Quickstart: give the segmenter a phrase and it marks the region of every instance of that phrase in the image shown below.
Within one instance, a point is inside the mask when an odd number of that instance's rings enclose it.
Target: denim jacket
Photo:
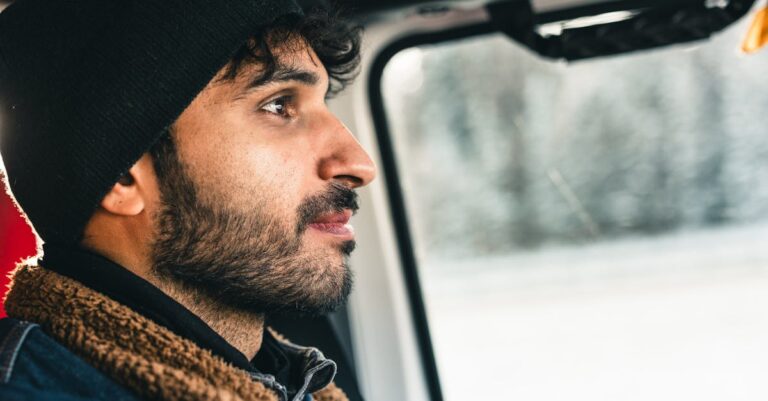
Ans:
[[[327,387],[335,375],[338,366],[313,347],[302,347],[289,342],[276,339],[269,330],[264,330],[261,349],[254,359],[249,360],[197,317],[157,289],[121,267],[100,256],[77,250],[48,248],[44,258],[46,266],[55,266],[78,285],[98,289],[95,293],[109,302],[117,300],[124,306],[180,337],[191,341],[232,367],[246,371],[252,381],[259,383],[276,394],[279,401],[307,401],[312,399],[311,394]],[[7,399],[40,399],[57,394],[60,398],[64,395],[89,399],[131,400],[138,399],[134,392],[109,374],[103,372],[77,354],[71,346],[62,344],[59,337],[51,337],[37,325],[19,320],[26,319],[40,323],[40,310],[31,305],[42,289],[44,299],[49,300],[51,289],[36,288],[41,278],[55,275],[50,269],[38,268],[18,270],[11,286],[15,302],[6,306],[16,305],[16,311],[8,310],[10,315],[18,319],[0,319],[0,386],[0,401]],[[66,309],[55,313],[55,306],[43,315],[48,316],[67,315]],[[32,308],[30,314],[20,313],[18,308]],[[100,301],[96,300],[91,306],[99,310]],[[27,277],[28,284],[24,284],[22,277]]]
[[[0,320],[0,393],[0,401],[31,400],[50,401],[55,400],[67,401],[84,400],[133,401],[140,400],[131,392],[81,359],[42,331],[38,325],[9,318]]]
[[[6,318],[0,321],[0,400],[7,401],[25,400],[60,401],[102,400],[107,401],[139,401],[140,399],[129,390],[96,369],[43,332],[37,324]],[[267,375],[251,374],[252,378],[263,383],[268,387],[274,387],[276,383]],[[313,401],[310,392],[303,395],[302,401]],[[280,399],[285,399],[285,394],[280,394]]]

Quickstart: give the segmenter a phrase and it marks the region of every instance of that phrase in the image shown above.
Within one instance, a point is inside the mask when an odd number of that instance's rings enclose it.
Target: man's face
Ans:
[[[369,157],[348,130],[325,106],[329,75],[311,49],[298,42],[272,49],[278,59],[278,70],[270,82],[254,84],[263,71],[260,65],[243,66],[233,80],[214,79],[181,115],[173,127],[175,157],[156,163],[162,201],[155,222],[157,235],[153,248],[154,274],[203,289],[216,298],[237,307],[266,313],[295,312],[312,314],[328,312],[343,302],[351,289],[351,276],[346,259],[354,247],[354,236],[347,220],[358,207],[353,189],[367,184],[374,178],[375,169]]]

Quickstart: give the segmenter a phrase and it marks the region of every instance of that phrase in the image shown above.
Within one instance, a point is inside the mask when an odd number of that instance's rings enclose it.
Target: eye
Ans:
[[[273,114],[284,117],[289,117],[289,109],[292,102],[292,97],[288,96],[282,96],[270,101],[262,106],[260,110]]]

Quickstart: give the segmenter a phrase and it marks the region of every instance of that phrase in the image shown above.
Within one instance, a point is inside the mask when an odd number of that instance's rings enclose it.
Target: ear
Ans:
[[[145,153],[112,188],[106,195],[101,202],[100,207],[110,213],[123,216],[135,216],[143,212],[146,208],[149,201],[150,192],[148,190],[152,187],[149,185],[154,179],[154,170],[150,156]]]

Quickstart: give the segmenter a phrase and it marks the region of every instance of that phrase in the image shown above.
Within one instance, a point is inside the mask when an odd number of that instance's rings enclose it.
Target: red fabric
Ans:
[[[8,282],[8,274],[20,260],[32,256],[36,253],[36,239],[31,229],[15,207],[10,197],[3,189],[3,185],[0,183],[0,292],[4,296]],[[0,317],[5,317],[6,314],[4,308],[0,304]]]

